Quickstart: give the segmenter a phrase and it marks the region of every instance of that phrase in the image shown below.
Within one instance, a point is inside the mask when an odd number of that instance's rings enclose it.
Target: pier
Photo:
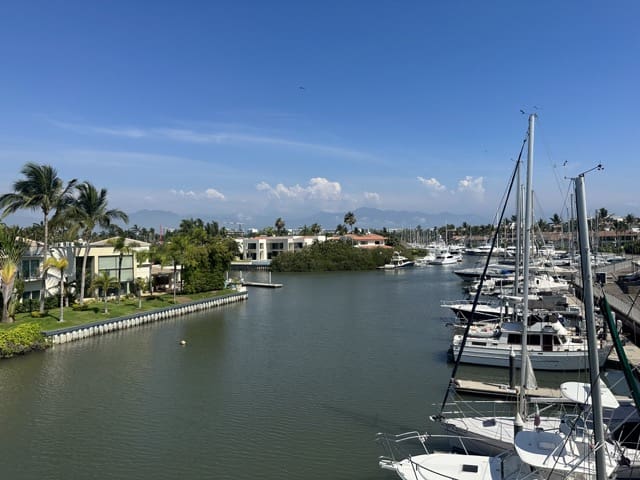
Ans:
[[[279,283],[259,282],[243,281],[240,283],[244,286],[254,287],[273,288],[279,288],[283,287],[283,284]]]

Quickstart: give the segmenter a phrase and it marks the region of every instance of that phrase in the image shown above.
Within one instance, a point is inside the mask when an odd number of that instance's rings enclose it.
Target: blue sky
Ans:
[[[519,110],[538,113],[534,182],[537,217],[568,212],[569,178],[602,162],[605,170],[588,174],[586,183],[590,209],[605,207],[612,213],[640,215],[638,185],[640,169],[637,156],[640,68],[639,3],[635,1],[599,2],[591,1],[485,2],[445,1],[324,1],[38,2],[6,2],[0,14],[0,157],[3,167],[0,191],[8,192],[26,161],[55,165],[63,179],[78,178],[108,189],[111,206],[130,212],[142,209],[163,209],[186,215],[233,216],[246,222],[258,213],[287,217],[323,210],[341,212],[363,207],[494,216],[527,128],[527,118]]]

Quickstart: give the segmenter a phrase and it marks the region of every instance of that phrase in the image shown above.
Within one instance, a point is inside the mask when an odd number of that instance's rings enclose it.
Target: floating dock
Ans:
[[[283,287],[283,284],[279,283],[256,282],[247,281],[243,281],[242,284],[244,286],[256,287],[269,288],[279,288]]]

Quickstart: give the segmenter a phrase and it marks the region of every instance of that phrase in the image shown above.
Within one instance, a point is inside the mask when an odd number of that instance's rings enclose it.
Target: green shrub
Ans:
[[[22,354],[34,350],[44,350],[48,345],[41,331],[39,323],[25,323],[4,331],[0,331],[0,358],[7,358],[18,354]]]

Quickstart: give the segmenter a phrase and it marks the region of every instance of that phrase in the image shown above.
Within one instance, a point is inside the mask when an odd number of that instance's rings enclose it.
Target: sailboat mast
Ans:
[[[593,282],[589,246],[589,238],[584,181],[584,173],[575,178],[575,188],[577,208],[579,243],[583,291],[583,299],[585,310],[585,315],[589,360],[591,388],[591,400],[593,409],[594,431],[596,446],[596,479],[606,479],[604,437],[602,406],[599,379],[599,362],[594,314]]]
[[[516,248],[515,265],[514,278],[513,295],[517,297],[520,283],[520,265],[522,257],[522,198],[521,171],[522,163],[518,157],[517,172],[516,206]]]
[[[519,414],[522,418],[526,417],[525,386],[528,373],[527,350],[528,320],[529,272],[529,261],[531,249],[532,209],[532,182],[534,153],[533,146],[534,144],[535,114],[530,114],[529,119],[527,165],[525,199],[525,216],[524,239],[523,266],[522,338],[521,343],[521,378],[519,396]]]

